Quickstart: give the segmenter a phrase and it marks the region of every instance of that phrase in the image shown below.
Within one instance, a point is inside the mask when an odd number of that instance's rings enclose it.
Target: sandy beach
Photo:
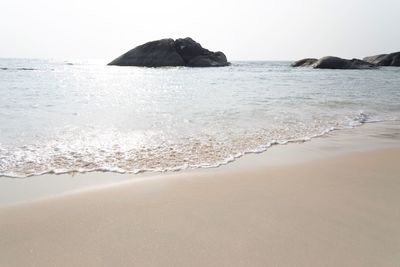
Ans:
[[[298,267],[400,267],[400,36],[398,32],[400,0],[378,1],[369,0],[293,1],[125,1],[74,1],[64,0],[22,1],[4,0],[0,2],[0,174],[0,267]]]
[[[221,168],[148,176],[96,188],[89,188],[76,192],[6,205],[0,208],[0,266],[397,266],[400,261],[400,163],[399,125],[393,122],[389,126],[391,130],[380,135],[376,125],[365,126],[361,129],[345,131],[305,143],[277,147],[261,155],[250,155],[233,164]]]

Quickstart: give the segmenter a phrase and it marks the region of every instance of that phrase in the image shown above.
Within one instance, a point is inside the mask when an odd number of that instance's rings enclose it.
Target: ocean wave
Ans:
[[[166,143],[153,146],[130,149],[123,148],[124,136],[116,143],[112,144],[107,148],[101,147],[101,140],[89,146],[83,142],[68,146],[61,144],[60,140],[46,145],[40,144],[24,146],[14,150],[6,148],[0,144],[0,177],[21,178],[49,174],[82,173],[99,171],[104,172],[127,173],[136,174],[146,172],[167,172],[178,171],[187,169],[212,168],[228,164],[247,154],[262,153],[268,150],[271,146],[305,142],[337,130],[354,128],[367,123],[389,120],[372,119],[365,112],[360,112],[345,124],[334,124],[322,127],[314,125],[301,130],[294,128],[279,130],[271,129],[253,133],[240,137],[231,137],[227,139],[212,137],[208,137],[204,139],[190,138],[186,142]]]

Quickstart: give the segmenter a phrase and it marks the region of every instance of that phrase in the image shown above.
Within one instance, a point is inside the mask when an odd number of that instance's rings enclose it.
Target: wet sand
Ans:
[[[174,173],[131,179],[118,183],[50,197],[3,206],[0,210],[0,266],[356,266],[397,266],[400,261],[400,161],[399,124],[388,124],[384,132],[377,130],[373,124],[361,131],[345,132],[306,143],[277,147],[262,155],[251,155],[222,168]]]

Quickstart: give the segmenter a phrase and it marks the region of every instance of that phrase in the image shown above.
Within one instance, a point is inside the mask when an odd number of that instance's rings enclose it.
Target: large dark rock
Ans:
[[[135,48],[129,51],[112,61],[107,65],[130,66],[142,66],[151,67],[174,66],[183,66],[186,64],[182,58],[177,52],[175,48],[175,43],[173,39],[161,39],[163,40],[154,41],[146,43]]]
[[[363,60],[376,65],[379,66],[395,66],[399,67],[400,65],[400,52],[396,52],[396,53],[387,54],[383,54],[367,57],[366,56]]]
[[[220,67],[229,65],[226,57],[224,53],[220,52],[212,52],[202,47],[201,45],[190,38],[185,38],[183,39],[177,39],[175,42],[176,50],[181,56],[185,62],[187,66],[192,67]]]
[[[321,69],[373,69],[377,68],[376,65],[370,63],[359,59],[352,59],[350,60],[344,59],[337,57],[327,56],[329,57],[324,57],[320,59],[312,65],[314,68]]]
[[[165,39],[149,42],[139,46],[131,50],[109,63],[109,65],[128,66],[162,67],[167,66],[178,66],[201,67],[215,67],[228,66],[229,64],[223,52],[213,52],[206,49],[189,37],[183,39],[178,39],[175,41],[172,39]]]
[[[319,59],[311,58],[307,58],[303,59],[296,61],[290,65],[293,67],[303,67],[310,66],[317,62],[318,60]]]
[[[212,54],[213,53],[208,50],[203,48],[200,44],[196,42],[192,39],[188,37],[189,38],[179,39],[175,40],[175,46],[176,50],[180,55],[186,63],[195,58],[201,56],[207,56]]]
[[[187,66],[192,67],[219,67],[226,66],[228,65],[226,57],[223,52],[216,52],[210,55],[206,55],[198,56],[194,58],[187,62]]]
[[[363,60],[372,64],[377,65],[378,65],[378,64],[382,59],[383,58],[387,56],[387,54],[379,54],[381,55],[377,55],[363,58]]]

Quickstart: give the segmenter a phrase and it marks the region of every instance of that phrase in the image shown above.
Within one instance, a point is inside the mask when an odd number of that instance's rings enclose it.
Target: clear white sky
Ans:
[[[332,55],[347,57],[360,57],[380,53],[400,51],[400,0],[249,0],[245,1],[223,0],[200,0],[196,1],[182,0],[146,1],[120,0],[0,0],[0,57],[55,58],[59,59],[78,58],[102,58],[111,60],[130,49],[147,41],[169,37],[176,38],[190,36],[207,48],[225,52],[229,59],[267,60],[294,59]]]

